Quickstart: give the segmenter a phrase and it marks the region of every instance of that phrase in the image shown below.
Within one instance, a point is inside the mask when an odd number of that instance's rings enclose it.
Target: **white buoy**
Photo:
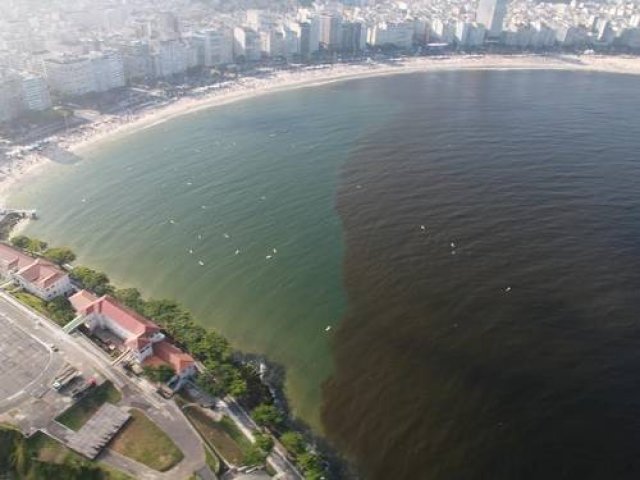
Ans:
[[[455,250],[456,246],[455,242],[451,242],[450,245],[453,250],[454,248]]]
[[[426,231],[426,227],[425,225],[421,225],[420,228],[422,231]]]
[[[230,238],[229,234],[225,233],[223,234],[224,238],[228,239]]]
[[[171,224],[175,224],[176,222],[172,219],[170,219],[169,222]]]
[[[198,234],[197,237],[198,239],[202,239],[202,235],[200,234]]]
[[[190,249],[188,250],[189,254],[193,254],[194,253],[193,249]]]

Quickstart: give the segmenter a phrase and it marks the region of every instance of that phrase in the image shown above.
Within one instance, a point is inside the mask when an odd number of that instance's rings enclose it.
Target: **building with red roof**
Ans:
[[[52,263],[42,259],[37,259],[25,254],[18,250],[5,244],[0,243],[0,275],[5,278],[14,280],[19,285],[27,291],[46,301],[72,292],[73,288],[68,273]]]
[[[195,361],[191,356],[167,341],[159,326],[143,316],[119,303],[113,297],[106,295],[98,298],[90,292],[83,290],[70,297],[70,301],[78,315],[82,315],[86,326],[93,332],[97,329],[106,329],[121,340],[123,345],[132,353],[134,358],[140,363],[144,362],[147,365],[156,365],[162,363],[170,365],[178,375],[182,377],[195,373]]]

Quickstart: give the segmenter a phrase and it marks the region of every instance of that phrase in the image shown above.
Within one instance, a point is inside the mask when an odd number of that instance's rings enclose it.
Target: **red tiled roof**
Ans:
[[[6,264],[9,270],[14,270],[21,269],[33,263],[35,259],[8,245],[0,243],[0,261]]]
[[[99,298],[90,292],[86,290],[82,290],[69,297],[69,300],[76,312],[82,311],[85,307],[94,302]]]
[[[68,274],[51,263],[37,258],[34,262],[32,258],[32,263],[19,270],[16,274],[20,276],[30,283],[35,284],[42,288],[46,288],[54,284],[59,280]]]
[[[154,355],[174,368],[175,372],[180,373],[187,368],[195,364],[193,357],[167,341],[164,340],[153,345]]]
[[[106,295],[90,303],[86,304],[78,299],[78,308],[76,309],[79,314],[87,315],[93,313],[98,313],[107,317],[135,337],[147,336],[161,330],[157,325],[136,312],[120,304],[112,296]]]
[[[132,337],[128,339],[127,339],[125,343],[126,346],[134,350],[139,351],[151,342],[152,341],[147,338],[143,337]]]

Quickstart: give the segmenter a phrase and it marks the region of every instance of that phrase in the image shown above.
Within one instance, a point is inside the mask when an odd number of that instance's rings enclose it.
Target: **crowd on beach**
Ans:
[[[80,150],[116,134],[123,134],[149,127],[181,115],[273,92],[359,78],[412,72],[463,69],[551,69],[601,71],[631,74],[640,74],[640,58],[629,56],[611,56],[589,55],[582,56],[512,55],[508,56],[490,55],[456,55],[443,57],[407,57],[379,62],[369,60],[359,63],[339,64],[329,64],[279,70],[266,69],[206,87],[193,88],[182,95],[171,98],[162,98],[135,111],[128,109],[124,112],[95,115],[90,121],[38,141],[29,145],[13,145],[11,149],[6,148],[5,158],[0,167],[0,200],[16,184],[48,160],[59,161],[66,151],[77,155]]]

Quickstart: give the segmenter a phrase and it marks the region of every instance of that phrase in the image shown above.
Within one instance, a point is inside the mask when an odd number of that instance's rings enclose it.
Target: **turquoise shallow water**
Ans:
[[[81,161],[72,165],[53,165],[10,199],[12,205],[27,205],[38,210],[42,219],[30,225],[25,233],[47,239],[52,244],[71,246],[79,255],[79,262],[108,272],[115,284],[136,286],[149,296],[175,298],[192,310],[202,324],[216,327],[242,350],[264,354],[287,368],[287,390],[296,414],[317,427],[321,383],[332,371],[326,326],[338,324],[345,308],[341,269],[343,253],[341,225],[335,209],[336,185],[340,169],[358,135],[384,118],[384,114],[369,115],[380,107],[372,104],[366,88],[348,92],[334,86],[276,94],[183,117],[96,146],[81,153]],[[336,116],[335,101],[348,108]]]

